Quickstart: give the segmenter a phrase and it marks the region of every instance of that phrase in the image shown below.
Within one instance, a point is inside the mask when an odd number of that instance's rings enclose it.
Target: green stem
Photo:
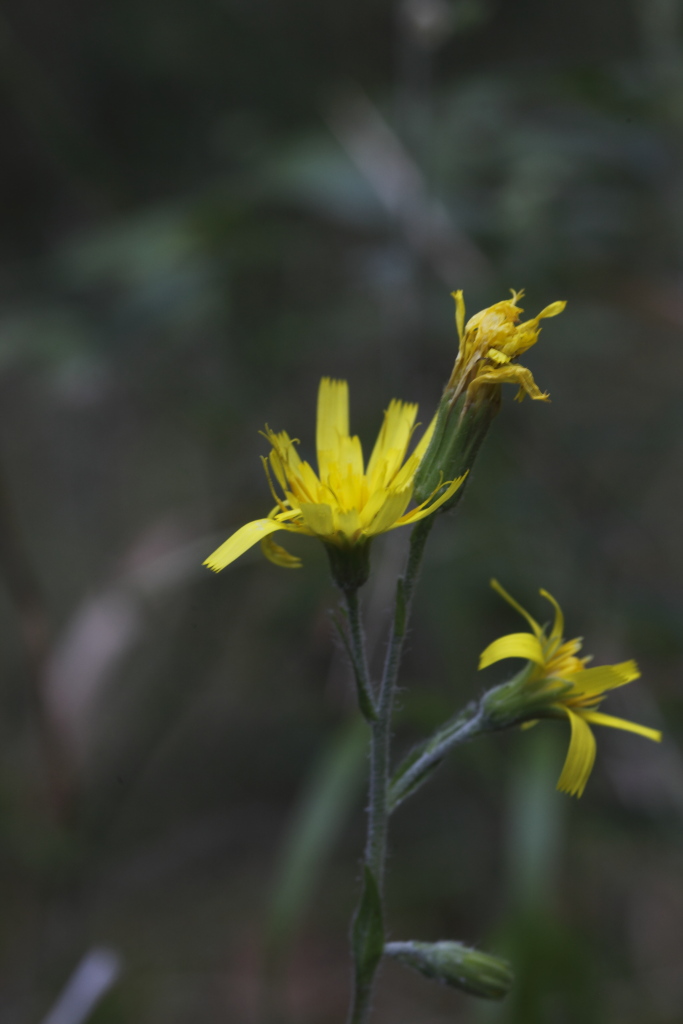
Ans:
[[[405,798],[415,792],[431,775],[431,771],[438,766],[450,750],[485,731],[488,727],[481,708],[477,706],[475,710],[464,712],[449,729],[439,732],[425,747],[424,752],[405,769],[399,768],[390,784],[388,801],[390,815],[402,803]]]
[[[350,642],[348,646],[348,651],[351,661],[357,688],[360,709],[367,721],[371,722],[377,720],[377,711],[372,691],[365,647],[364,633],[360,613],[360,603],[357,589],[345,589],[344,594],[348,615],[350,634]]]
[[[375,879],[381,904],[383,897],[389,811],[388,795],[389,789],[391,733],[394,697],[414,589],[418,577],[426,543],[434,520],[431,516],[421,521],[412,531],[405,573],[397,582],[394,614],[377,705],[377,719],[371,723],[370,773],[367,835],[365,853],[365,863]],[[367,977],[367,971],[362,984],[356,983],[348,1024],[365,1024],[369,1015],[376,966]],[[360,975],[356,964],[356,980]]]

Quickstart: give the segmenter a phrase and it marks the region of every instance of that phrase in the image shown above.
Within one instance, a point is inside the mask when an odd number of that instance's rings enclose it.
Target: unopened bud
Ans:
[[[384,950],[386,954],[417,970],[427,977],[482,998],[497,1000],[504,998],[511,989],[514,979],[511,967],[505,960],[470,948],[453,941],[443,941],[435,943],[411,942],[386,943]]]
[[[466,475],[471,468],[490,426],[499,410],[501,402],[499,385],[492,385],[474,402],[469,402],[464,394],[453,406],[452,395],[447,389],[444,393],[438,411],[433,436],[416,474],[414,496],[417,503],[425,502],[442,483]],[[458,502],[464,491],[463,485],[438,511],[446,511]]]

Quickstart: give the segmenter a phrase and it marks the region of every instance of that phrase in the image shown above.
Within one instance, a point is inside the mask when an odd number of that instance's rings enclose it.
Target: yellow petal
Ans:
[[[388,407],[367,467],[367,475],[373,489],[377,486],[386,486],[393,478],[403,462],[411,436],[418,408],[415,403],[404,403],[393,398]]]
[[[331,537],[335,531],[331,506],[324,504],[302,503],[300,509],[303,518],[306,525],[315,535],[323,537]]]
[[[424,505],[415,509],[402,518],[396,525],[399,526],[410,523],[414,523],[431,514],[452,497],[463,483],[467,476],[469,469],[464,475],[452,481],[442,495],[430,504]]]
[[[273,536],[266,536],[261,542],[261,550],[265,557],[273,563],[284,568],[299,568],[303,565],[300,558],[291,554],[285,549],[274,541]]]
[[[555,612],[555,620],[551,631],[550,638],[554,640],[562,638],[564,630],[564,619],[562,611],[558,603],[550,593],[543,589],[538,592],[549,601],[553,605]]]
[[[539,638],[530,633],[516,633],[501,637],[491,643],[480,655],[479,670],[483,669],[501,660],[509,658],[521,658],[542,665],[546,664],[542,645]]]
[[[580,797],[584,790],[595,760],[596,752],[596,744],[595,739],[589,726],[582,715],[574,713],[565,707],[563,709],[569,718],[571,726],[571,734],[569,747],[564,765],[557,786],[558,790]]]
[[[366,536],[373,536],[387,531],[398,525],[398,521],[403,514],[412,496],[412,486],[402,490],[387,493],[386,500],[372,521],[365,528]]]
[[[417,458],[420,462],[424,456],[431,441],[437,421],[437,415],[436,413],[413,452],[411,458]]]
[[[536,316],[536,320],[553,317],[559,315],[566,307],[566,300],[559,300],[552,303],[546,307]]]
[[[344,535],[347,540],[352,542],[356,540],[360,531],[358,510],[355,507],[347,511],[335,510],[333,515],[335,531]]]
[[[455,299],[456,307],[456,311],[455,315],[456,323],[460,342],[463,338],[465,319],[465,304],[462,290],[458,290],[450,294]]]
[[[573,684],[572,696],[578,694],[590,696],[624,685],[640,677],[640,672],[635,661],[632,660],[615,665],[597,666],[569,674],[564,678]]]
[[[515,397],[516,400],[521,401],[526,393],[534,400],[549,401],[548,393],[541,392],[534,380],[532,373],[526,367],[511,363],[505,366],[493,368],[479,374],[475,378],[469,385],[468,392],[470,398],[481,385],[488,384],[514,383],[519,385],[519,389]]]
[[[583,717],[589,722],[593,724],[601,725],[628,731],[643,736],[656,742],[661,742],[662,736],[661,731],[657,730],[619,718],[603,714],[599,712],[583,712]]]
[[[541,636],[543,632],[538,624],[533,618],[500,584],[495,578],[490,580],[490,586],[529,622],[533,631],[537,637]]]
[[[322,378],[319,387],[317,409],[316,446],[318,457],[319,471],[321,478],[327,475],[327,464],[329,459],[335,460],[339,451],[340,439],[349,435],[349,399],[347,382]]]
[[[285,528],[281,522],[270,518],[253,521],[240,528],[207,558],[203,564],[216,572],[220,571],[251,547],[272,533]]]

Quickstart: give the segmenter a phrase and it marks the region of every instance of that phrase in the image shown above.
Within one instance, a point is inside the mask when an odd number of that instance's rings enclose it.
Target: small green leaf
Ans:
[[[384,938],[382,905],[377,884],[373,874],[367,865],[364,868],[363,894],[352,926],[352,943],[356,972],[356,991],[364,991],[371,982],[384,950]]]

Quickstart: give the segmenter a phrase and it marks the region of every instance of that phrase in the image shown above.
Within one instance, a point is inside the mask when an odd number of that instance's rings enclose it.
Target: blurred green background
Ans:
[[[349,674],[328,616],[336,601],[320,546],[293,540],[304,569],[278,570],[255,551],[215,577],[200,562],[230,531],[271,506],[259,459],[263,423],[291,432],[312,453],[316,384],[323,373],[350,381],[353,427],[369,445],[391,396],[417,401],[428,420],[455,356],[452,289],[463,286],[470,314],[524,286],[529,316],[559,297],[569,302],[525,360],[553,404],[505,402],[457,514],[438,521],[429,550],[401,684],[398,752],[505,675],[505,665],[477,677],[477,654],[492,638],[521,624],[487,586],[494,574],[538,617],[546,614],[537,587],[547,587],[564,605],[569,636],[582,635],[598,661],[639,660],[644,679],[611,698],[607,710],[665,729],[662,747],[602,729],[596,770],[580,803],[553,791],[568,737],[561,724],[484,740],[459,751],[393,823],[388,927],[393,939],[459,939],[510,956],[520,983],[508,1002],[491,1008],[387,964],[378,989],[376,1024],[672,1024],[683,1021],[683,592],[683,5],[677,0],[372,0],[118,0],[105,4],[6,0],[0,12],[0,211],[0,612],[3,640],[0,679],[0,1018],[7,1024],[219,1024],[338,1024],[344,1018],[349,976],[347,937],[363,840],[364,763]],[[365,608],[376,661],[406,539],[399,530],[376,543]],[[84,992],[103,946],[117,979],[89,1017]],[[48,1018],[80,963],[80,983]]]

